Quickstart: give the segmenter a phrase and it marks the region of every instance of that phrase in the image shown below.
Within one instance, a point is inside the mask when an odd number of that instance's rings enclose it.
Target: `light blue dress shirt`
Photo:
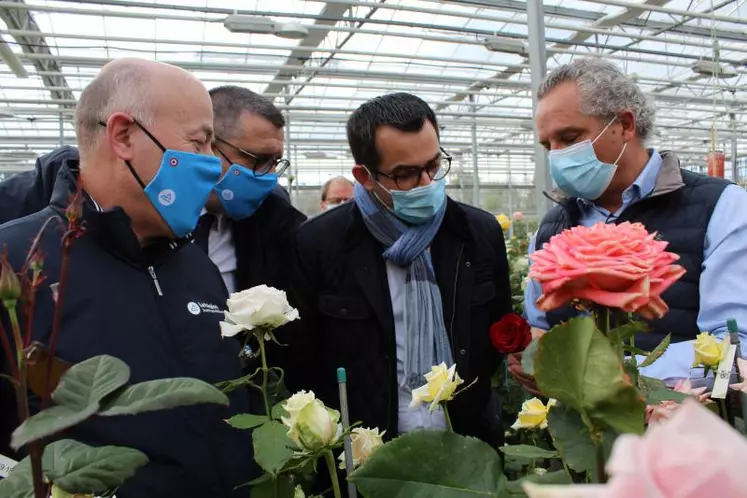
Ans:
[[[715,207],[705,235],[704,256],[700,281],[700,306],[697,325],[701,331],[707,331],[722,339],[728,335],[726,321],[731,318],[737,321],[743,354],[747,353],[747,191],[735,184],[725,188]],[[649,161],[634,183],[623,192],[621,208],[613,214],[589,201],[578,200],[582,215],[580,221],[582,226],[590,226],[600,222],[609,222],[620,216],[627,208],[650,195],[654,188],[662,163],[661,155],[654,150]],[[691,369],[694,358],[693,341],[685,341],[671,345],[661,358],[648,367],[641,369],[643,375],[661,379],[670,384],[681,378],[702,377],[702,370]],[[525,314],[531,326],[545,330],[549,328],[545,314],[537,310],[535,304],[542,292],[541,286],[532,280],[525,289]],[[535,250],[535,234],[530,242],[529,255]]]

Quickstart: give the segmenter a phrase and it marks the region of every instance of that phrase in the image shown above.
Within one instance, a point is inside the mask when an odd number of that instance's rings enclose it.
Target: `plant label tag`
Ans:
[[[0,478],[7,478],[11,471],[17,464],[17,462],[1,454],[0,455]]]
[[[726,346],[726,353],[719,365],[715,377],[713,389],[711,394],[711,398],[720,399],[724,399],[726,396],[731,378],[732,369],[733,367],[738,344],[729,344],[729,337],[727,336],[725,340]]]

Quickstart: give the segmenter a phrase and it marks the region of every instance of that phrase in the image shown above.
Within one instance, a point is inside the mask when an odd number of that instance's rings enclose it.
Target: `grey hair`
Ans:
[[[277,129],[285,127],[285,120],[281,111],[268,99],[248,89],[232,85],[226,85],[211,89],[209,93],[213,104],[215,133],[217,137],[224,139],[234,138],[239,131],[238,121],[241,117],[242,113],[246,112],[260,116],[271,122]]]
[[[151,73],[143,68],[137,61],[129,62],[121,59],[115,67],[102,69],[98,76],[84,89],[77,103],[75,114],[75,127],[77,143],[82,153],[92,149],[96,146],[99,138],[105,129],[100,123],[105,122],[113,113],[120,112],[129,114],[145,127],[152,125],[153,119],[151,108],[150,90]]]
[[[597,57],[576,59],[553,70],[542,83],[538,91],[538,99],[541,99],[560,84],[570,81],[577,83],[581,101],[582,110],[585,114],[607,120],[611,120],[623,110],[629,110],[633,112],[636,122],[636,133],[644,141],[650,136],[654,128],[655,114],[655,107],[652,99],[643,92],[634,81],[624,74],[616,65]]]

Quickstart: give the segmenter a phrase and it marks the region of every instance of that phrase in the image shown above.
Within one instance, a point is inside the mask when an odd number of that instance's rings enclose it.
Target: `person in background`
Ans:
[[[85,233],[73,242],[63,306],[55,359],[73,364],[104,353],[127,362],[133,383],[161,378],[194,377],[212,384],[241,376],[238,342],[222,340],[219,324],[227,295],[222,277],[205,253],[187,239],[221,175],[221,161],[212,155],[213,111],[209,95],[200,81],[176,66],[135,59],[120,59],[107,64],[81,94],[75,113],[76,136],[81,160],[75,169],[60,168],[49,207],[0,227],[0,247],[6,247],[12,267],[21,268],[32,240],[50,217],[61,221],[49,224],[40,241],[45,279],[38,291],[31,340],[49,344],[55,305],[49,285],[60,280],[63,233],[68,229],[65,214],[71,194],[80,183],[84,198],[79,222]],[[149,463],[115,492],[119,498],[232,497],[244,494],[234,488],[258,476],[252,473],[251,437],[246,432],[233,430],[223,421],[232,415],[250,410],[247,391],[237,390],[230,393],[230,408],[206,405],[119,417],[92,418],[65,432],[66,436],[94,446],[113,445],[137,448],[149,456]],[[7,446],[11,432],[18,423],[12,386],[4,380],[0,385],[0,452],[17,459]],[[0,362],[0,372],[10,367]]]
[[[559,232],[575,225],[590,226],[597,223],[639,222],[669,243],[668,250],[681,256],[678,262],[688,272],[661,296],[671,309],[662,319],[648,322],[652,332],[635,336],[636,347],[651,351],[669,332],[673,343],[659,360],[642,372],[670,382],[689,377],[694,354],[691,342],[701,330],[724,338],[727,319],[737,319],[743,344],[747,330],[747,254],[747,191],[723,179],[704,176],[681,168],[675,152],[657,150],[646,146],[654,128],[655,106],[639,87],[613,64],[597,58],[576,59],[551,71],[539,90],[535,117],[541,142],[548,151],[552,177],[564,195],[543,219],[530,245],[530,254]],[[526,289],[526,314],[536,336],[578,313],[570,307],[547,313],[537,311],[535,304],[541,293],[540,285],[533,281]],[[533,380],[522,371],[517,357],[510,359],[512,373],[526,386],[534,389]]]
[[[489,340],[489,327],[512,309],[504,234],[492,214],[451,200],[445,193],[445,177],[450,170],[451,156],[440,145],[438,121],[432,109],[421,99],[405,92],[380,96],[361,105],[347,122],[348,141],[356,164],[352,172],[357,181],[353,201],[306,222],[296,234],[293,254],[292,303],[298,307],[302,320],[281,339],[296,356],[285,365],[290,390],[310,389],[332,407],[337,401],[336,368],[347,368],[350,417],[368,427],[377,427],[389,437],[423,428],[444,428],[447,422],[441,409],[429,413],[427,406],[409,409],[413,389],[425,384],[424,374],[440,363],[453,366],[469,387],[448,405],[454,430],[499,445],[503,439],[497,400],[489,382],[501,359]]]
[[[222,86],[210,90],[214,113],[215,138],[213,144],[213,152],[222,162],[223,176],[207,203],[205,213],[201,218],[194,236],[197,244],[207,249],[210,257],[219,268],[230,293],[263,284],[281,289],[287,286],[287,248],[296,229],[306,220],[305,216],[279,195],[273,194],[279,187],[278,178],[289,166],[288,160],[283,159],[285,121],[280,111],[270,101],[250,90],[236,86]]]
[[[324,184],[322,188],[320,208],[322,212],[339,206],[353,197],[354,185],[350,180],[342,176],[338,176],[330,179]]]

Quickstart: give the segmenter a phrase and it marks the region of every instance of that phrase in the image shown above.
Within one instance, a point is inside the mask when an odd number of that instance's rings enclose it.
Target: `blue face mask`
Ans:
[[[277,185],[279,176],[273,172],[258,176],[252,170],[234,163],[225,175],[214,188],[226,213],[231,219],[238,220],[246,218],[254,214],[266,198],[270,195]]]
[[[603,194],[611,182],[617,168],[617,163],[622,156],[627,146],[627,141],[614,164],[604,163],[597,158],[593,145],[607,130],[617,118],[613,118],[594,140],[586,140],[560,150],[553,150],[549,152],[549,164],[552,176],[555,182],[564,193],[571,196],[588,200],[595,200]]]
[[[130,171],[142,188],[151,203],[177,238],[185,237],[194,230],[207,200],[222,172],[220,159],[213,156],[167,149],[148,131],[140,123],[134,121],[156,145],[163,150],[163,156],[158,172],[146,186],[128,160],[125,162]]]
[[[417,225],[425,223],[434,217],[446,200],[445,187],[445,182],[444,179],[433,181],[428,185],[415,188],[407,191],[393,190],[389,191],[392,197],[393,205],[392,211],[395,216],[408,223]]]

